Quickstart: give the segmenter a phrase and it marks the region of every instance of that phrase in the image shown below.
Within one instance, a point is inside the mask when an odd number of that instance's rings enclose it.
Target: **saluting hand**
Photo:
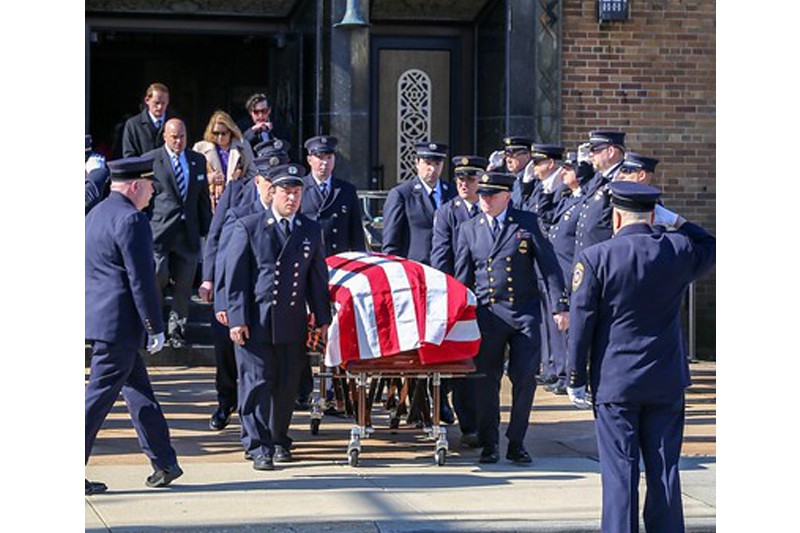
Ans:
[[[233,342],[239,345],[244,345],[246,340],[249,338],[249,331],[248,326],[238,326],[230,328],[230,337]]]

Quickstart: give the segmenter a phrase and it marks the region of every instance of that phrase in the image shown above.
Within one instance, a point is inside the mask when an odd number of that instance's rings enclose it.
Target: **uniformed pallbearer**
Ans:
[[[85,220],[85,337],[92,345],[91,370],[85,393],[85,459],[87,463],[98,432],[120,393],[125,400],[142,449],[152,463],[155,472],[146,479],[146,486],[159,487],[167,485],[182,474],[175,451],[171,445],[168,426],[150,383],[145,364],[138,350],[145,347],[152,354],[163,348],[165,338],[153,258],[153,237],[147,217],[141,211],[149,202],[153,193],[152,174],[153,157],[151,155],[110,161],[111,194],[88,213]],[[106,491],[106,485],[86,480],[86,495]]]
[[[269,470],[274,469],[273,461],[280,462],[291,460],[291,443],[288,434],[302,363],[309,321],[306,305],[314,317],[311,322],[324,342],[331,319],[328,291],[328,278],[320,225],[298,213],[301,203],[304,170],[302,166],[291,164],[274,168],[269,172],[273,187],[272,202],[267,210],[238,219],[232,226],[225,270],[228,301],[227,314],[231,339],[240,346],[236,352],[240,383],[239,417],[249,438],[247,452],[254,460],[254,469]]]
[[[481,347],[475,361],[478,372],[486,376],[477,380],[479,440],[483,448],[480,463],[493,463],[499,460],[500,389],[506,345],[509,349],[508,374],[512,384],[512,403],[509,424],[506,433],[509,442],[506,458],[516,463],[531,463],[531,457],[523,445],[536,387],[535,376],[540,366],[540,320],[557,320],[562,329],[568,325],[568,303],[563,297],[563,281],[551,247],[541,232],[535,215],[508,207],[515,178],[512,174],[488,172],[479,177],[480,206],[483,214],[460,225],[455,276],[468,287],[473,287],[478,301],[477,318],[482,335]],[[552,317],[541,317],[541,297],[549,297],[556,314]],[[537,288],[536,264],[545,277],[549,294],[541,296]]]
[[[455,265],[456,247],[458,243],[458,230],[461,223],[480,214],[479,200],[477,192],[479,175],[483,174],[489,162],[486,158],[472,155],[453,156],[455,184],[458,196],[443,204],[435,213],[431,257],[431,266],[452,276],[455,276]],[[453,390],[453,403],[462,435],[459,442],[466,447],[474,447],[478,446],[477,427],[477,408],[474,390],[474,383],[472,379],[443,380],[442,387],[441,418],[444,422],[453,423],[454,418],[446,398],[449,390]]]
[[[715,239],[701,228],[677,217],[677,231],[665,232],[652,228],[653,212],[661,191],[644,184],[620,181],[611,183],[614,238],[585,249],[577,259],[572,281],[571,320],[568,355],[569,395],[577,407],[590,407],[586,397],[586,383],[592,392],[603,490],[602,531],[608,533],[638,532],[638,498],[640,454],[644,462],[647,490],[644,507],[645,528],[649,532],[682,533],[684,528],[678,465],[684,425],[684,394],[691,381],[681,333],[680,307],[689,284],[712,268],[715,262]]]

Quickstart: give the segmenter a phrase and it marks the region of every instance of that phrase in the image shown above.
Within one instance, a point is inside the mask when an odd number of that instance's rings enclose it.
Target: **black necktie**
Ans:
[[[473,204],[469,210],[469,214],[470,218],[475,217],[478,213],[478,207],[477,203],[475,204]]]
[[[438,207],[436,199],[436,189],[433,189],[430,193],[429,198],[434,209],[435,211]]]
[[[327,198],[328,193],[328,189],[327,182],[322,182],[320,185],[320,192],[323,199],[323,200]]]
[[[287,238],[288,239],[291,233],[291,227],[289,219],[285,218],[281,220],[282,228],[284,233]]]

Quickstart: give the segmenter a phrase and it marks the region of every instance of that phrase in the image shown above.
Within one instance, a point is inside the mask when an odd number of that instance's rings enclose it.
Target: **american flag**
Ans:
[[[331,300],[335,308],[335,315],[329,330],[324,363],[329,366],[337,366],[352,360],[366,360],[389,356],[416,349],[422,364],[442,363],[472,358],[477,354],[481,339],[476,317],[476,299],[473,293],[456,279],[433,268],[414,261],[386,254],[355,252],[349,252],[330,256],[326,259],[329,271],[329,287]]]

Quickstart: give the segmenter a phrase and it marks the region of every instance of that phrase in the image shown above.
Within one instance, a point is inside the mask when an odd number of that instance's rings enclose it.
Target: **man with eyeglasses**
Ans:
[[[166,85],[157,82],[151,84],[147,89],[144,99],[144,104],[140,113],[128,119],[125,123],[122,138],[122,156],[127,157],[141,155],[163,145],[163,134],[166,121],[172,116],[167,113],[170,100],[169,91]]]
[[[285,139],[288,137],[277,128],[271,118],[272,110],[266,95],[262,93],[256,93],[249,97],[245,105],[246,109],[250,116],[253,124],[248,127],[243,127],[245,141],[249,142],[254,151],[256,146],[260,143],[273,139]]]
[[[460,224],[480,214],[477,177],[483,173],[489,162],[487,158],[473,155],[460,155],[452,158],[457,196],[442,205],[435,213],[433,231],[431,258],[431,266],[455,277],[455,258],[457,254],[458,232]],[[477,424],[477,409],[473,383],[471,379],[443,380],[442,387],[440,413],[442,421],[454,424],[455,418],[447,400],[447,394],[450,389],[453,393],[453,403],[462,435],[460,441],[461,446],[468,448],[478,447]]]

